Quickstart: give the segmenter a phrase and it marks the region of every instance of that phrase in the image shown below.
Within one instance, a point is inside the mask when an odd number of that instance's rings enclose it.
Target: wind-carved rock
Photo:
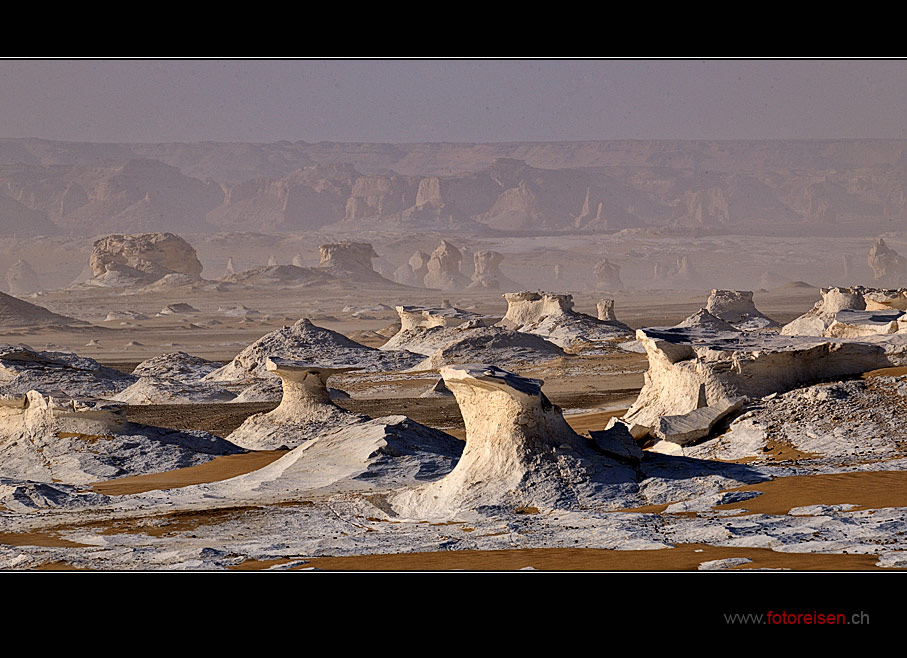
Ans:
[[[427,264],[430,258],[429,255],[420,250],[412,255],[407,263],[399,267],[394,273],[394,280],[398,283],[418,287],[424,287],[424,279],[428,272]]]
[[[875,282],[885,286],[896,286],[907,285],[907,259],[888,247],[883,238],[877,238],[867,257],[867,263],[872,270]]]
[[[620,266],[611,262],[607,259],[604,259],[594,267],[594,272],[596,279],[596,289],[603,290],[622,290],[624,285],[620,277]]]
[[[499,252],[488,250],[479,250],[474,253],[474,262],[475,268],[471,284],[467,287],[471,289],[482,288],[495,290],[508,289],[514,289],[519,286],[500,271],[500,265],[504,258]]]
[[[226,277],[232,275],[236,273],[234,263],[232,257],[228,257],[223,277]]]
[[[462,259],[462,254],[455,246],[446,240],[442,240],[440,245],[433,251],[429,260],[426,265],[428,271],[423,280],[423,284],[427,288],[446,291],[461,290],[467,287],[471,281],[460,272],[460,263]]]
[[[872,289],[857,286],[848,288],[842,287],[825,288],[821,290],[822,299],[809,311],[781,328],[781,335],[798,336],[854,337],[866,335],[895,333],[903,329],[902,313],[907,307],[907,290],[902,289],[890,290]]]
[[[96,241],[89,262],[94,276],[86,282],[93,285],[120,287],[147,285],[170,275],[182,275],[181,283],[200,280],[202,266],[193,247],[181,237],[171,233],[147,233],[134,235],[110,235]]]
[[[334,431],[344,426],[367,421],[367,417],[344,410],[332,402],[327,386],[328,379],[335,374],[356,370],[357,368],[330,368],[271,356],[265,363],[266,370],[281,379],[283,390],[280,406],[270,412],[251,416],[227,437],[229,441],[244,448],[258,450],[278,449],[282,447],[293,448],[311,438]]]
[[[797,336],[823,336],[827,328],[833,323],[838,312],[845,309],[862,311],[866,309],[866,303],[864,297],[865,289],[861,287],[833,287],[821,289],[822,299],[814,305],[813,309],[795,319],[783,327],[780,332],[782,335]]]
[[[269,267],[275,267],[279,264],[275,256],[271,255],[268,260],[267,265]]]
[[[413,518],[443,518],[480,505],[490,505],[522,510],[534,508],[538,510],[573,508],[583,506],[609,506],[608,490],[636,482],[632,470],[616,461],[615,456],[628,460],[639,459],[642,454],[624,431],[597,432],[593,442],[576,434],[565,421],[560,409],[551,403],[542,391],[542,381],[523,377],[489,365],[468,364],[441,368],[440,375],[457,400],[466,428],[466,446],[455,469],[438,481],[390,495],[387,502],[397,515]]]
[[[43,290],[38,275],[27,261],[23,259],[19,259],[10,267],[5,276],[9,292],[14,295],[26,295]]]
[[[502,296],[508,303],[507,313],[496,326],[520,332],[535,334],[563,348],[576,348],[580,346],[614,340],[632,335],[632,331],[620,322],[604,321],[573,310],[574,303],[572,295],[538,291],[534,292],[524,291],[516,293],[507,293]]]
[[[617,327],[626,329],[628,332],[632,331],[629,326],[618,320],[614,309],[615,301],[614,299],[603,299],[597,303],[597,311],[598,319]]]
[[[784,336],[776,334],[753,332],[704,332],[701,327],[649,328],[637,330],[637,338],[646,349],[649,365],[639,397],[619,422],[625,424],[637,439],[649,434],[682,444],[704,437],[721,417],[737,409],[741,398],[752,400],[831,378],[851,376],[875,369],[907,364],[907,335],[867,336],[857,340]],[[660,422],[663,417],[670,417],[665,425]]]
[[[305,267],[304,260],[301,254],[297,252],[294,256],[292,260],[292,265],[298,267]]]
[[[0,477],[82,485],[123,476],[165,471],[203,463],[221,455],[241,452],[240,448],[225,440],[203,432],[166,430],[127,422],[124,404],[104,400],[68,398],[45,395],[33,390],[24,394],[0,396]]]
[[[706,309],[709,313],[743,331],[749,331],[779,327],[778,323],[761,313],[753,304],[753,291],[738,291],[713,289],[707,301]]]
[[[343,241],[319,245],[320,261],[315,269],[349,281],[368,284],[394,285],[394,282],[387,279],[374,270],[371,260],[380,257],[373,248],[371,244],[351,241]]]

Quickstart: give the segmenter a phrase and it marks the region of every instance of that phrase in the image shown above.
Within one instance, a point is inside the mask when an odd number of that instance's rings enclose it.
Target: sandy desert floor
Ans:
[[[781,531],[742,533],[746,518],[755,514],[766,527],[802,523],[804,516],[790,511],[810,506],[845,506],[847,514],[888,518],[891,542],[900,547],[907,524],[907,470],[894,458],[892,471],[883,463],[842,465],[842,473],[808,472],[800,468],[811,456],[786,445],[767,446],[761,457],[726,464],[735,468],[759,468],[778,477],[725,491],[759,491],[762,495],[735,503],[678,511],[670,494],[663,503],[615,511],[595,529],[588,518],[545,520],[537,509],[514,510],[512,519],[413,524],[399,538],[386,530],[391,524],[332,509],[316,513],[314,503],[303,499],[232,505],[220,501],[206,509],[194,502],[167,512],[154,504],[73,515],[36,514],[32,522],[6,522],[0,536],[9,569],[107,569],[210,568],[210,562],[186,558],[169,562],[159,556],[167,550],[215,551],[230,570],[337,570],[688,570],[705,569],[866,570],[907,568],[907,561],[890,552],[884,565],[871,547],[884,533],[858,541],[830,528],[828,544],[817,545],[824,531],[820,522],[802,526],[803,542],[772,540]],[[181,351],[224,363],[261,335],[304,318],[367,343],[396,320],[394,303],[437,305],[446,298],[456,306],[499,316],[507,309],[498,293],[433,293],[418,290],[391,294],[380,300],[390,308],[353,315],[349,309],[373,306],[376,298],[369,292],[341,294],[271,292],[122,295],[93,291],[45,293],[38,301],[46,307],[90,321],[94,326],[75,330],[22,330],[0,333],[0,342],[27,344],[33,348],[69,350],[129,373],[140,361],[166,352]],[[603,428],[610,417],[622,415],[635,399],[647,368],[646,354],[622,352],[557,360],[527,368],[520,374],[544,380],[544,393],[562,409],[569,424],[580,434]],[[465,425],[453,398],[419,398],[439,378],[436,372],[337,375],[330,384],[350,394],[337,405],[373,417],[401,414],[463,440]],[[116,498],[148,493],[163,496],[194,485],[218,482],[260,469],[285,455],[287,450],[268,450],[218,457],[204,464],[167,472],[119,478],[91,484],[84,489]],[[276,402],[129,406],[128,420],[166,428],[203,430],[224,438],[250,415],[274,409]],[[623,293],[614,295],[618,317],[633,327],[674,325],[703,306],[709,291],[679,293]],[[819,296],[816,287],[789,286],[755,294],[758,309],[783,323],[808,310]],[[154,317],[164,305],[184,301],[200,310],[193,315]],[[128,310],[146,313],[151,319],[124,323],[104,320],[110,310]],[[246,320],[227,317],[218,309],[241,304],[261,313]],[[596,293],[576,294],[577,309],[595,315]],[[307,510],[312,510],[320,530],[306,536]],[[728,537],[749,537],[729,546]]]

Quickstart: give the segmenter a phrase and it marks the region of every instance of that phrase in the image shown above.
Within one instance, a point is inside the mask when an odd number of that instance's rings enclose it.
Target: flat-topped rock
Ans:
[[[181,237],[171,233],[145,233],[130,235],[117,234],[107,236],[96,241],[89,262],[93,275],[88,284],[118,287],[145,286],[171,274],[182,274],[194,280],[200,279],[202,266],[193,247]]]

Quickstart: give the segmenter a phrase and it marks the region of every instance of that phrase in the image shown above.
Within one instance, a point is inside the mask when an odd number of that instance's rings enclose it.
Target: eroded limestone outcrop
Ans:
[[[896,286],[907,285],[907,259],[889,247],[882,238],[877,238],[867,256],[867,263],[872,270],[875,282],[879,285],[886,286]]]
[[[24,394],[4,396],[0,401],[0,477],[43,482],[54,482],[82,485],[124,476],[166,471],[201,464],[217,456],[241,452],[240,448],[225,440],[200,431],[176,431],[127,422],[123,404],[93,399],[60,398],[30,391]]]
[[[269,379],[273,376],[265,370],[267,359],[275,357],[322,364],[326,367],[355,367],[371,370],[402,370],[414,365],[424,357],[409,352],[383,351],[362,345],[337,332],[314,325],[309,319],[303,318],[291,326],[287,326],[267,334],[244,349],[229,363],[206,376],[206,381],[213,381],[251,384],[260,379]]]
[[[502,254],[496,251],[488,250],[479,250],[474,253],[474,260],[475,270],[468,288],[472,289],[481,288],[496,290],[514,290],[519,286],[500,271],[500,265],[504,258]]]
[[[43,307],[0,292],[0,328],[11,328],[45,326],[67,327],[73,325],[84,325],[89,324],[84,321],[55,313]]]
[[[684,416],[690,422],[698,421],[693,412],[712,423],[721,418],[699,410],[707,407],[731,413],[740,399],[755,399],[826,379],[852,376],[875,369],[907,364],[907,334],[865,336],[859,339],[793,337],[769,334],[705,331],[700,327],[644,328],[637,331],[637,338],[646,349],[649,365],[641,392],[633,405],[621,420],[637,438],[656,433],[662,418],[668,416]],[[661,438],[671,439],[663,430]]]
[[[625,287],[620,276],[620,266],[611,262],[607,259],[604,259],[596,264],[593,270],[596,278],[596,289],[601,290],[621,290]]]
[[[753,304],[753,291],[741,291],[713,289],[707,301],[706,309],[709,313],[743,331],[749,331],[778,328],[780,324],[761,313]]]
[[[470,280],[460,272],[460,263],[462,259],[462,253],[451,243],[446,240],[442,240],[440,245],[433,251],[426,265],[428,271],[423,280],[423,284],[427,288],[448,291],[463,290],[470,284]]]
[[[269,450],[283,447],[294,448],[309,439],[332,432],[344,426],[367,421],[367,417],[344,410],[332,402],[327,386],[328,379],[335,374],[352,370],[357,368],[329,368],[276,357],[267,358],[265,369],[280,378],[283,392],[280,405],[271,412],[251,416],[227,437],[229,441],[244,448],[256,450]]]
[[[852,337],[882,333],[894,333],[904,330],[902,315],[907,306],[907,289],[875,289],[857,286],[848,288],[840,287],[825,288],[821,290],[822,299],[809,311],[781,328],[781,335],[802,336]]]
[[[92,285],[116,287],[128,287],[149,285],[169,275],[184,275],[186,280],[195,281],[200,280],[202,266],[193,247],[181,237],[171,233],[145,233],[133,235],[110,235],[96,241],[89,262],[93,275],[87,282]]]
[[[456,398],[466,426],[466,446],[456,467],[439,481],[389,495],[388,502],[397,515],[413,518],[449,517],[460,511],[482,506],[497,506],[514,509],[560,509],[584,506],[605,507],[613,503],[610,493],[635,486],[635,472],[614,458],[631,459],[642,455],[625,434],[618,431],[597,433],[597,438],[591,441],[576,434],[565,421],[560,409],[551,403],[541,390],[542,381],[522,377],[494,366],[471,364],[441,368],[441,376]]]
[[[343,241],[319,245],[320,261],[315,269],[321,272],[325,272],[340,279],[354,283],[387,285],[392,286],[397,285],[375,271],[372,265],[372,260],[379,257],[371,244],[351,241]]]
[[[18,259],[7,271],[5,277],[7,284],[7,288],[12,295],[26,295],[43,290],[39,277],[32,267],[29,262],[23,259]]]
[[[534,292],[524,291],[516,293],[507,293],[502,296],[508,303],[507,313],[497,326],[525,333],[535,334],[563,348],[577,348],[583,345],[607,342],[632,335],[631,331],[624,323],[600,320],[591,316],[574,311],[573,295],[538,291]]]
[[[431,256],[420,250],[412,255],[407,263],[399,267],[394,273],[394,280],[398,283],[411,286],[420,287],[424,287],[424,279],[428,272],[427,264]]]

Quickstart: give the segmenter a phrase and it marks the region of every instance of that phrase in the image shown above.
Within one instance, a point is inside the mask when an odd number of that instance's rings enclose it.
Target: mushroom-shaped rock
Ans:
[[[283,391],[280,405],[271,412],[253,415],[226,438],[233,443],[248,449],[265,450],[283,447],[292,448],[313,437],[329,433],[343,426],[366,421],[366,417],[346,411],[332,403],[326,383],[331,376],[358,368],[334,368],[274,357],[269,357],[265,365],[267,371],[281,378]]]
[[[565,421],[560,409],[551,403],[541,390],[542,381],[528,378],[488,365],[468,364],[440,368],[441,375],[458,402],[466,428],[466,446],[456,467],[441,480],[390,496],[388,502],[397,514],[412,517],[446,517],[462,510],[485,505],[518,508],[534,507],[544,509],[605,505],[609,503],[608,489],[614,492],[636,480],[632,471],[606,455],[599,445],[608,445],[606,436],[593,442],[575,433]]]

